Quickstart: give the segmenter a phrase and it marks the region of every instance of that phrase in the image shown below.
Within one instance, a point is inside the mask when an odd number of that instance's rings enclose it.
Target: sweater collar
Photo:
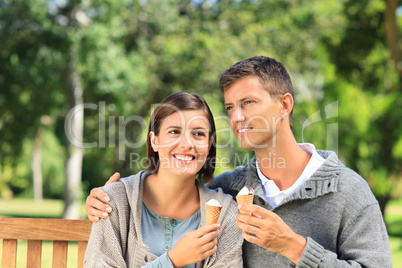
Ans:
[[[335,152],[329,151],[317,150],[317,153],[325,159],[325,161],[321,167],[303,184],[289,197],[283,200],[282,204],[297,199],[312,199],[326,194],[332,192],[337,192],[338,183],[341,170],[344,166],[338,158]],[[264,197],[262,185],[257,173],[255,155],[252,158],[242,170],[239,178],[244,178],[235,181],[232,186],[235,191],[239,192],[243,186],[248,185],[252,187],[256,196]]]

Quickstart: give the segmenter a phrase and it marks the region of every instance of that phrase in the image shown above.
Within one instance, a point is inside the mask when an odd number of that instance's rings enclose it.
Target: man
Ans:
[[[283,64],[273,59],[261,56],[248,59],[235,64],[220,75],[220,87],[223,93],[231,127],[242,148],[254,151],[255,155],[245,166],[238,167],[233,171],[226,172],[216,177],[209,187],[214,188],[220,187],[227,193],[235,197],[242,187],[249,184],[254,190],[254,201],[252,205],[242,205],[241,210],[250,211],[251,215],[237,214],[237,226],[244,231],[243,257],[245,267],[392,267],[388,236],[378,203],[365,180],[341,163],[334,152],[316,150],[312,144],[297,144],[292,131],[292,118],[294,99],[294,90],[290,77]],[[98,188],[93,190],[87,200],[86,208],[91,221],[107,216],[107,206],[97,199],[104,200],[105,196]],[[118,179],[119,175],[115,174],[109,181]]]

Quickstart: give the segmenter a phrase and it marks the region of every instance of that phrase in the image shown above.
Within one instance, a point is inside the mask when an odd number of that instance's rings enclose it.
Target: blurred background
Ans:
[[[270,1],[250,0],[106,0],[33,0],[0,0],[0,216],[67,218],[85,218],[83,204],[91,188],[101,186],[116,170],[126,177],[142,169],[146,153],[144,137],[151,108],[169,94],[180,91],[195,92],[205,97],[214,114],[218,128],[218,163],[215,175],[244,163],[252,157],[239,147],[229,127],[217,76],[234,63],[256,55],[266,55],[284,63],[291,75],[296,91],[293,129],[298,142],[312,142],[318,149],[335,150],[345,164],[360,174],[367,180],[380,203],[388,227],[395,266],[402,261],[402,52],[401,47],[402,9],[398,0],[274,0]]]

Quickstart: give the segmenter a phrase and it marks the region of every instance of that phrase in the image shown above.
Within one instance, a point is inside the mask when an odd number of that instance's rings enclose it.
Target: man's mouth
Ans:
[[[241,128],[243,129],[239,129],[236,131],[240,134],[248,132],[253,128]]]

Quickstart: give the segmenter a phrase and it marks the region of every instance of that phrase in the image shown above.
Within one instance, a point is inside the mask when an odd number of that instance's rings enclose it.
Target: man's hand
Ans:
[[[217,224],[203,226],[199,229],[192,231],[186,233],[176,244],[168,253],[168,257],[169,257],[174,267],[182,267],[186,265],[193,264],[205,259],[215,253],[217,249],[217,237],[219,234],[219,230],[217,230],[221,227]]]
[[[100,188],[95,188],[93,189],[92,189],[89,196],[87,197],[86,202],[85,208],[88,216],[88,219],[93,222],[97,222],[101,218],[107,218],[109,214],[112,210],[112,208],[105,203],[111,200],[110,199]],[[120,178],[120,174],[117,172],[113,174],[105,184],[106,185],[113,182],[117,182]]]
[[[243,231],[242,236],[247,241],[258,245],[272,252],[278,253],[290,259],[293,263],[298,264],[307,241],[305,238],[297,234],[276,214],[257,205],[250,204],[246,204],[238,206],[239,210],[248,211],[252,213],[252,216],[241,214],[236,215],[237,225]]]

